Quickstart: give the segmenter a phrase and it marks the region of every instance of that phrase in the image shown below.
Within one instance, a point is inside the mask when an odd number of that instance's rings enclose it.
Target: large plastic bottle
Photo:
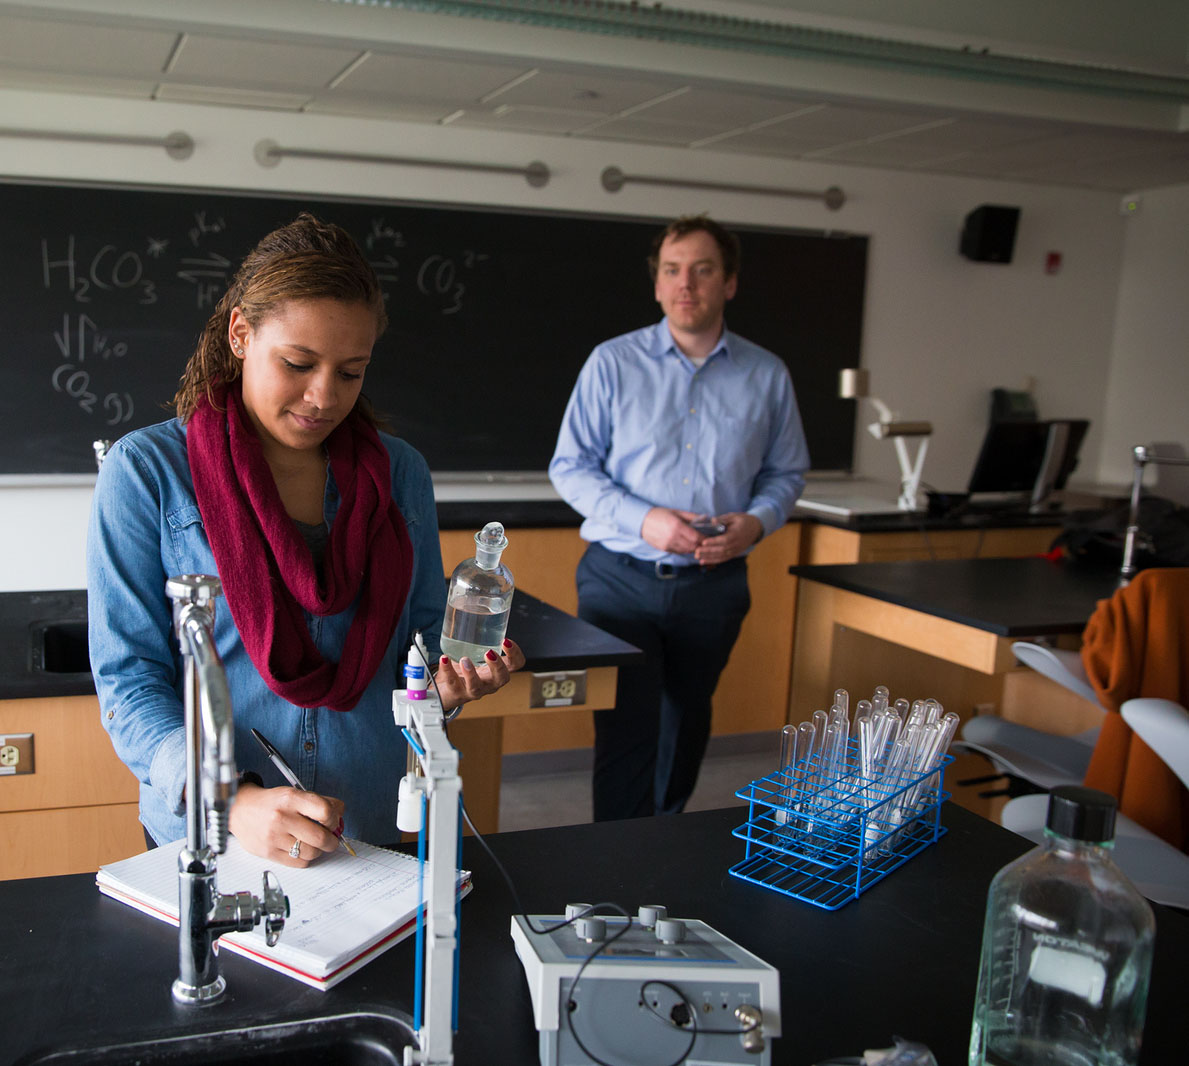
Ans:
[[[1138,1060],[1151,967],[1155,925],[1151,907],[1112,860],[1116,803],[1112,795],[1079,786],[1062,786],[1050,795],[1044,843],[1005,867],[994,878],[989,891],[969,1057],[969,1066],[1133,1066]]]
[[[508,543],[503,526],[497,522],[490,522],[475,537],[476,555],[460,563],[454,571],[449,584],[441,640],[441,651],[455,661],[467,656],[478,665],[488,649],[498,652],[506,632],[514,589],[513,575],[499,560]]]

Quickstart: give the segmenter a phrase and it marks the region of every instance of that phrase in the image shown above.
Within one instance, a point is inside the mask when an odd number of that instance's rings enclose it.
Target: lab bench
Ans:
[[[988,886],[996,870],[1028,849],[1029,842],[951,803],[941,809],[946,834],[855,901],[832,913],[730,876],[726,870],[743,857],[744,843],[731,834],[747,817],[746,807],[495,835],[488,842],[515,880],[528,913],[559,914],[568,902],[615,902],[633,914],[640,904],[664,904],[673,916],[700,919],[780,970],[783,1036],[772,1044],[774,1066],[802,1066],[892,1045],[894,1034],[926,1043],[943,1066],[965,1063]],[[329,991],[322,993],[226,951],[219,958],[229,989],[223,1002],[199,1010],[174,1005],[169,989],[177,970],[177,930],[101,895],[88,875],[0,882],[0,1066],[31,1066],[51,1052],[361,1011],[409,1013],[413,1008],[414,941],[398,944]],[[472,837],[463,841],[463,865],[473,872],[474,890],[462,903],[459,1020],[454,1047],[457,1066],[538,1062],[529,992],[508,931],[514,904],[492,862]],[[1157,934],[1141,1066],[1158,1066],[1184,1060],[1183,981],[1189,948],[1189,918],[1156,905]],[[394,1062],[373,1046],[368,1063]],[[345,1054],[332,1053],[320,1061],[349,1062]],[[58,1061],[84,1066],[83,1056]]]
[[[34,772],[0,773],[0,879],[85,871],[144,849],[143,835],[137,816],[139,784],[117,757],[104,730],[86,656],[86,594],[80,591],[0,594],[0,737],[23,738],[8,744],[17,752],[15,769]],[[451,725],[451,740],[462,754],[462,774],[474,823],[483,833],[497,830],[504,719],[528,719],[546,712],[534,705],[534,674],[581,674],[586,696],[567,705],[564,714],[612,706],[618,667],[642,655],[637,649],[556,608],[521,588],[515,594],[508,633],[525,650],[526,667],[503,689],[468,707]]]

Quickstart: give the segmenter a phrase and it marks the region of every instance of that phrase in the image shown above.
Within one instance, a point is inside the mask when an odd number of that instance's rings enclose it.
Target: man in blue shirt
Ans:
[[[803,486],[809,455],[788,369],[777,356],[724,329],[724,309],[738,285],[739,245],[735,236],[704,215],[675,219],[655,240],[649,262],[664,320],[598,345],[581,371],[566,410],[549,472],[557,492],[584,517],[580,533],[590,544],[576,571],[580,617],[644,650],[645,665],[620,670],[616,707],[595,714],[594,817],[599,820],[681,812],[693,790],[711,729],[711,698],[750,604],[745,556],[759,540],[784,525]]]

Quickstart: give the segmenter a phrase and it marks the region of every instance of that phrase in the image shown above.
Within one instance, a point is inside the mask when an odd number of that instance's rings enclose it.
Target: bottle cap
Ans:
[[[1046,823],[1046,828],[1055,833],[1074,840],[1093,843],[1101,843],[1113,840],[1114,836],[1117,802],[1111,794],[1077,785],[1067,785],[1054,788],[1050,794]]]

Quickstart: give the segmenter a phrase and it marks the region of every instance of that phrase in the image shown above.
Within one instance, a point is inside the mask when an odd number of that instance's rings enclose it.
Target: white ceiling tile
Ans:
[[[807,146],[786,137],[770,134],[765,128],[744,133],[724,139],[715,139],[703,145],[695,142],[696,147],[703,147],[707,150],[788,158],[797,158],[808,150]]]
[[[155,98],[166,101],[292,111],[300,111],[310,99],[309,94],[273,92],[212,86],[162,83],[158,88]]]
[[[576,135],[587,136],[598,139],[622,140],[670,145],[689,145],[715,132],[714,126],[654,121],[645,117],[631,115],[626,117],[595,125],[576,131]]]
[[[927,161],[941,157],[945,154],[941,149],[934,151],[926,144],[905,142],[894,139],[860,143],[823,152],[813,153],[812,157],[837,162],[845,162],[894,167],[918,168]]]
[[[569,108],[608,115],[641,105],[683,85],[681,81],[656,79],[637,79],[612,74],[592,73],[579,70],[569,71],[536,70],[530,76],[494,93],[486,98],[486,103]]]
[[[804,107],[804,100],[784,99],[692,87],[687,92],[669,97],[635,112],[653,121],[690,123],[722,130],[743,126],[797,112]]]
[[[335,85],[334,91],[355,94],[377,94],[388,99],[439,100],[460,105],[471,104],[530,70],[522,64],[460,61],[456,59],[379,54],[372,52]]]
[[[186,33],[169,66],[168,78],[190,85],[203,84],[244,88],[264,88],[289,90],[312,90],[325,86],[359,54],[359,50],[340,47],[302,45],[254,38],[236,38]]]
[[[797,140],[812,141],[824,145],[842,145],[915,128],[944,117],[933,110],[918,111],[866,108],[831,104],[819,110],[803,112],[771,126],[771,131]]]
[[[336,93],[318,93],[301,109],[305,112],[412,122],[438,123],[458,109],[453,102],[403,100],[369,94],[342,94]]]
[[[552,134],[566,134],[590,125],[598,116],[589,112],[552,108],[500,106],[489,110],[475,109],[466,109],[451,124]]]
[[[70,75],[0,68],[0,87],[38,91],[78,93],[146,99],[151,99],[158,84],[156,79],[117,78],[94,75]]]
[[[118,77],[155,76],[162,72],[178,37],[177,33],[100,25],[82,21],[39,19],[2,15],[0,19],[0,65],[73,75],[84,73],[107,74]]]

